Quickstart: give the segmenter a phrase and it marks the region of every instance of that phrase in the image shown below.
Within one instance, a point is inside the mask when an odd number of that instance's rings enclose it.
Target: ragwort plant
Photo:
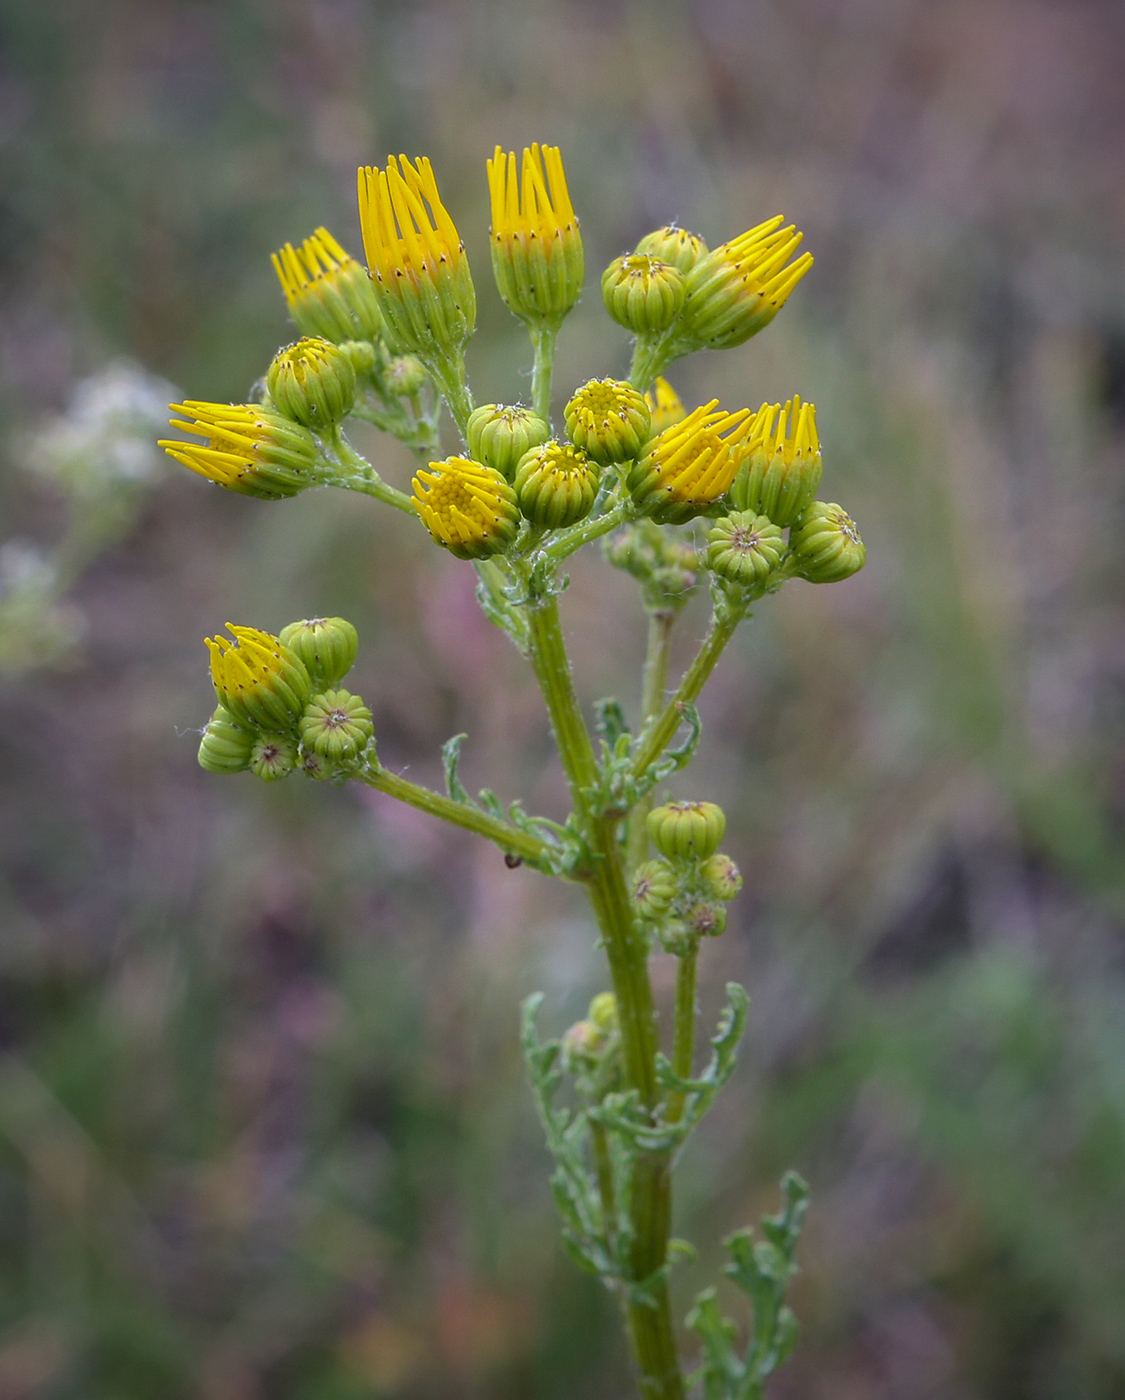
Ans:
[[[846,579],[864,564],[864,544],[842,507],[815,499],[823,468],[813,406],[800,400],[727,411],[714,400],[687,412],[663,373],[676,359],[702,348],[736,348],[769,324],[813,261],[779,215],[714,249],[676,226],[656,230],[605,270],[601,286],[608,314],[635,337],[629,380],[593,379],[571,394],[559,433],[550,416],[555,339],[584,287],[584,250],[557,148],[535,146],[489,160],[492,266],[500,297],[528,329],[534,354],[530,405],[474,405],[463,356],[475,325],[475,289],[464,247],[424,157],[357,172],[366,268],[322,228],[272,259],[301,339],[276,355],[257,402],[238,405],[184,402],[174,427],[199,440],[162,443],[176,460],[226,489],[274,500],[323,484],[363,493],[405,513],[440,546],[475,567],[480,606],[529,662],[544,699],[574,808],[561,825],[483,791],[474,800],[458,778],[459,734],[443,746],[446,792],[433,792],[387,769],[378,758],[370,709],[343,686],[357,650],[356,630],[340,617],[293,621],[276,635],[244,625],[207,642],[218,705],[203,735],[198,761],[211,772],[361,782],[496,843],[506,860],[576,884],[587,893],[613,984],[557,1042],[538,1039],[539,995],[523,1004],[522,1035],[531,1082],[555,1167],[552,1183],[568,1252],[619,1297],[642,1395],[673,1400],[694,1387],[708,1400],[753,1400],[793,1346],[797,1324],[784,1302],[808,1191],[795,1173],[785,1176],[780,1214],[729,1237],[727,1274],[751,1302],[748,1337],[720,1312],[714,1288],[700,1295],[686,1321],[701,1341],[698,1370],[684,1378],[670,1305],[667,1274],[690,1245],[670,1238],[672,1169],[684,1144],[732,1073],[749,1006],[746,990],[733,983],[704,1067],[696,1068],[696,965],[703,940],[720,934],[742,877],[721,846],[726,820],[714,802],[654,800],[658,789],[691,762],[701,734],[696,702],[722,651],[755,602],[795,577],[819,584]],[[568,557],[600,537],[609,563],[635,576],[649,621],[641,713],[631,725],[617,700],[597,701],[592,735],[575,691],[557,609]],[[385,483],[343,434],[348,416],[368,421],[406,443],[419,461],[410,496]],[[713,602],[710,626],[696,656],[669,695],[669,640],[679,610],[705,579]],[[670,1054],[661,1047],[647,962],[657,948],[673,954],[678,963]],[[442,455],[439,418],[444,404],[461,438],[454,455]]]

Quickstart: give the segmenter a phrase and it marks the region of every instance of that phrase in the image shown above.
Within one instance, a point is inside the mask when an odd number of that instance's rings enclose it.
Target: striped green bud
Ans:
[[[283,646],[287,647],[301,660],[309,674],[312,686],[318,689],[333,688],[348,673],[354,663],[358,646],[358,635],[354,626],[343,618],[331,617],[310,619],[294,622],[282,629],[279,639]]]
[[[608,379],[591,380],[575,392],[565,409],[566,433],[577,448],[599,464],[604,465],[637,459],[650,435],[651,416],[644,396],[626,382]]]
[[[671,866],[664,860],[650,860],[639,865],[634,874],[632,884],[632,896],[642,918],[653,920],[658,918],[668,910],[677,891],[677,882]]]
[[[243,772],[249,767],[251,754],[256,738],[256,730],[237,723],[225,706],[219,705],[204,731],[198,752],[198,761],[201,767],[212,773],[221,774]]]
[[[300,737],[303,745],[330,763],[351,762],[361,753],[373,736],[372,713],[363,703],[361,698],[341,689],[335,689],[318,694],[311,699],[300,720]]]
[[[687,926],[696,936],[719,936],[724,932],[726,925],[726,911],[721,905],[709,902],[701,902],[690,907],[683,918]]]
[[[765,516],[746,511],[733,513],[718,520],[708,534],[707,565],[716,575],[730,582],[749,587],[761,587],[778,567],[786,548],[781,529]]]
[[[385,370],[384,381],[388,393],[400,397],[409,397],[419,392],[425,383],[427,375],[425,367],[419,359],[411,355],[404,355],[393,358]]]
[[[233,643],[222,637],[205,639],[211,658],[211,675],[218,699],[236,722],[273,732],[285,732],[294,728],[303,710],[311,689],[309,674],[301,660],[275,636],[255,629],[227,623],[228,629],[236,639]]]
[[[635,253],[649,255],[687,274],[708,251],[703,239],[697,235],[673,225],[664,227],[644,236],[636,246]]]
[[[522,458],[516,472],[514,486],[522,513],[534,526],[552,529],[563,528],[582,520],[592,508],[597,489],[598,470],[585,454],[572,446],[552,441],[534,448]]]
[[[788,262],[803,237],[791,225],[782,229],[783,218],[778,215],[703,256],[692,267],[687,277],[686,296],[679,330],[689,345],[718,349],[738,346],[766,326],[783,306],[794,287],[812,264],[812,256],[806,253]]]
[[[743,879],[734,861],[724,853],[718,852],[703,862],[700,874],[703,882],[713,897],[726,902],[736,897],[743,887]]]
[[[660,853],[668,859],[677,861],[704,860],[716,852],[725,832],[726,820],[721,808],[711,802],[673,802],[654,809],[647,818],[647,832]]]
[[[511,406],[488,404],[475,409],[467,421],[466,436],[471,457],[498,472],[511,482],[522,458],[533,448],[547,442],[551,435],[550,425],[531,410],[519,405]]]
[[[677,268],[650,255],[635,253],[618,257],[606,268],[601,280],[603,298],[607,311],[614,320],[637,335],[655,335],[667,330],[679,315],[685,301],[685,277]]]
[[[297,765],[298,755],[296,743],[288,735],[262,734],[256,740],[250,758],[250,770],[263,781],[275,781],[287,777]]]
[[[797,575],[813,583],[827,583],[845,580],[864,566],[866,551],[855,523],[839,505],[833,503],[813,502],[790,534],[789,547],[798,560]]]
[[[280,351],[273,359],[267,375],[267,388],[274,407],[286,417],[306,427],[323,430],[337,425],[351,410],[355,398],[356,374],[349,356],[329,341],[307,336]]]
[[[372,341],[352,339],[340,344],[339,349],[348,359],[355,373],[357,381],[370,381],[376,372],[379,357],[376,346]]]

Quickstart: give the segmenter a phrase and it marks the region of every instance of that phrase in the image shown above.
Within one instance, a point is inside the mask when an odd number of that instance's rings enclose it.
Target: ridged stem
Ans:
[[[647,646],[642,685],[641,723],[642,727],[659,712],[663,705],[667,686],[670,655],[670,641],[676,613],[670,610],[658,610],[649,613]],[[647,858],[648,850],[646,820],[653,803],[653,795],[649,794],[636,804],[629,816],[627,830],[627,850],[628,866],[631,871]]]
[[[673,1072],[681,1079],[690,1079],[693,1070],[696,1021],[698,942],[693,940],[689,950],[678,958],[675,998],[672,1065]],[[682,1090],[673,1090],[670,1094],[665,1116],[669,1122],[677,1122],[681,1116],[686,1096]]]

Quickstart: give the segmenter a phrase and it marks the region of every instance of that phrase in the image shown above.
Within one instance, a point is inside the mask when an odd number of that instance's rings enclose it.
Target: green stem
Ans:
[[[416,784],[390,771],[376,763],[355,776],[361,781],[421,810],[467,830],[475,832],[494,842],[508,854],[536,865],[550,854],[548,846],[537,838],[497,820],[483,812]]]
[[[594,1150],[595,1168],[607,1240],[612,1250],[616,1235],[616,1192],[607,1132],[603,1124],[591,1121],[589,1126]]]
[[[671,635],[676,616],[675,610],[661,610],[649,613],[647,649],[643,673],[641,715],[641,728],[658,713],[664,702],[668,677]],[[636,804],[629,816],[627,830],[627,853],[629,869],[633,869],[647,858],[648,850],[646,820],[653,803],[653,795],[649,794]]]
[[[682,720],[683,706],[695,701],[739,623],[746,614],[749,601],[724,598],[715,607],[708,632],[698,652],[673,695],[652,727],[634,761],[633,774],[638,777],[659,758],[673,738]]]
[[[449,359],[435,359],[425,361],[426,367],[440,390],[463,438],[467,435],[467,421],[473,410],[473,400],[466,381],[463,351],[459,351]]]
[[[532,404],[534,412],[546,421],[550,423],[551,389],[555,346],[560,326],[531,323],[529,328],[534,354],[532,381]]]
[[[558,561],[564,559],[590,541],[614,529],[629,518],[633,510],[633,501],[626,497],[600,516],[587,519],[558,533],[552,542],[541,552],[544,557]]]
[[[528,605],[530,659],[545,700],[575,808],[593,855],[593,871],[586,886],[607,955],[618,1009],[626,1084],[651,1111],[659,1097],[654,1067],[658,1041],[652,992],[647,969],[647,945],[632,913],[626,883],[617,821],[598,810],[595,798],[599,771],[590,737],[579,708],[559,620],[556,595],[547,594]],[[647,1285],[643,1299],[626,1292],[624,1302],[630,1336],[645,1400],[683,1400],[683,1382],[679,1367],[666,1280],[659,1278]],[[667,1153],[641,1153],[637,1157],[631,1202],[632,1248],[625,1266],[627,1285],[653,1280],[666,1263],[671,1211],[669,1160]]]
[[[412,498],[384,481],[365,458],[355,450],[343,435],[337,431],[334,436],[326,439],[327,445],[335,455],[338,463],[351,474],[336,483],[344,488],[372,496],[412,515],[416,514]]]
[[[690,950],[678,958],[675,998],[672,1065],[673,1072],[682,1079],[690,1079],[693,1070],[696,1021],[696,1004],[698,941],[693,939]],[[682,1090],[672,1090],[665,1116],[668,1122],[678,1122],[682,1114],[686,1096]]]
[[[638,336],[634,346],[630,375],[630,384],[642,393],[651,389],[653,382],[678,355],[673,343],[673,330],[651,336]]]

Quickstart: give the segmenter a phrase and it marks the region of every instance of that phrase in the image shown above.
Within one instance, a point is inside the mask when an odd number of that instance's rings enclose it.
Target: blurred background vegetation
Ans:
[[[390,152],[428,153],[476,269],[481,315],[469,365],[478,401],[527,396],[527,342],[490,287],[484,160],[495,144],[559,143],[586,238],[591,287],[561,338],[558,389],[626,368],[626,339],[601,310],[596,272],[651,227],[675,219],[715,243],[780,210],[804,229],[817,265],[767,334],[738,350],[683,361],[673,377],[685,400],[750,404],[799,392],[819,405],[828,494],[858,517],[869,567],[838,589],[793,584],[742,631],[703,700],[704,741],[688,792],[722,801],[747,888],[704,966],[704,1014],[713,1019],[728,977],[751,988],[752,1026],[737,1077],[682,1165],[678,1229],[703,1247],[674,1280],[682,1306],[718,1272],[718,1237],[775,1205],[781,1169],[797,1166],[815,1192],[796,1300],[804,1338],[776,1400],[1110,1400],[1125,1393],[1125,289],[1124,12],[1116,0],[441,0],[420,5],[334,0],[0,0],[0,481],[2,866],[0,884],[0,1388],[3,1400],[466,1400],[622,1396],[629,1374],[610,1301],[560,1255],[542,1146],[516,1053],[516,1001],[543,987],[553,1032],[577,1018],[604,975],[577,893],[504,865],[495,851],[370,794],[203,775],[194,748],[212,702],[201,639],[229,618],[274,630],[297,616],[344,613],[363,637],[355,682],[374,710],[383,760],[439,782],[439,742],[467,729],[464,776],[557,817],[566,800],[534,689],[515,655],[474,609],[471,571],[376,503],[327,491],[271,505],[220,492],[146,452],[160,387],[117,365],[129,423],[110,432],[75,386],[123,357],[195,398],[241,399],[291,332],[267,254],[323,223],[358,253],[353,170]],[[631,583],[587,551],[564,605],[583,692],[637,702],[642,630]],[[388,479],[407,481],[405,450],[377,438],[363,441]],[[679,626],[683,658],[706,621],[699,599]],[[99,447],[75,467],[74,435]]]

